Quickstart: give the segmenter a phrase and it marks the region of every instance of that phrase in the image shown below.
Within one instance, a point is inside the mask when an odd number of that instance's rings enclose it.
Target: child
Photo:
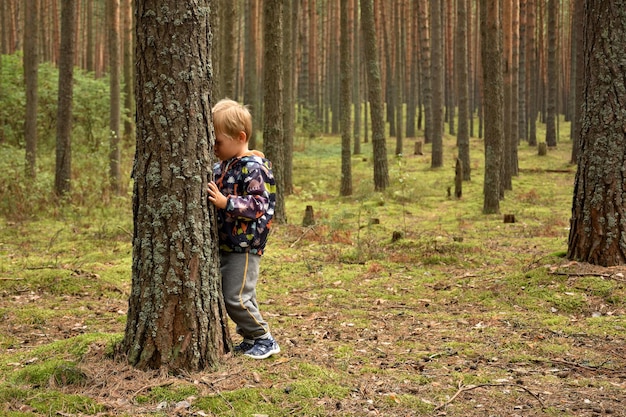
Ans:
[[[243,336],[243,341],[233,349],[237,352],[256,359],[263,359],[280,352],[279,346],[272,336],[267,323],[260,314],[256,298],[256,288],[259,272],[260,259],[265,247],[275,207],[275,182],[271,169],[271,164],[260,152],[248,150],[248,140],[251,134],[252,124],[251,114],[246,107],[232,100],[225,99],[218,102],[212,109],[216,140],[214,151],[220,162],[214,166],[214,180],[208,184],[209,201],[217,207],[217,216],[220,250],[223,295],[228,314],[236,324],[236,331]]]

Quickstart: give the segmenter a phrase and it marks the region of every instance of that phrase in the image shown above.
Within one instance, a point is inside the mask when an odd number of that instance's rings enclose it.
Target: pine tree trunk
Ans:
[[[264,148],[267,158],[272,162],[276,185],[276,202],[274,219],[278,224],[287,222],[285,207],[284,196],[285,183],[284,176],[283,121],[283,78],[275,75],[283,73],[282,31],[283,23],[282,0],[264,0],[263,5],[264,31],[264,81],[263,130]]]
[[[37,129],[38,86],[38,44],[37,40],[38,32],[38,25],[37,0],[27,0],[25,7],[24,48],[24,76],[26,91],[26,111],[24,128],[26,147],[25,153],[26,165],[26,176],[30,178],[35,178],[36,174]]]
[[[352,59],[351,52],[351,45],[349,31],[348,0],[340,0],[340,7],[340,76],[341,80],[340,91],[341,104],[340,108],[341,114],[341,130],[342,134],[341,157],[341,174],[340,195],[345,196],[352,195],[351,151],[351,132],[352,128],[351,123],[351,63]]]
[[[485,154],[484,195],[483,213],[488,214],[499,213],[503,143],[503,109],[504,101],[503,94],[502,61],[501,28],[499,24],[499,0],[481,0],[480,5],[481,35],[484,96],[484,116],[485,120],[484,137]]]
[[[293,62],[295,54],[295,42],[294,35],[296,27],[296,22],[297,4],[289,0],[283,0],[283,58],[284,66],[283,70],[284,76],[284,93],[283,97],[284,105],[284,111],[283,122],[284,124],[283,135],[284,157],[283,155],[284,169],[284,192],[285,196],[293,194],[293,152],[295,128],[294,123],[294,118],[295,98],[294,93],[295,67]]]
[[[120,118],[121,114],[120,105],[121,105],[120,98],[121,94],[120,87],[120,64],[119,37],[120,5],[119,0],[107,0],[108,13],[109,67],[110,93],[110,107],[109,130],[110,137],[109,160],[109,176],[111,188],[114,194],[120,194],[121,190],[120,183],[121,178],[120,169],[120,150],[119,146],[120,138]]]
[[[368,96],[370,104],[370,113],[372,132],[372,140],[374,164],[374,186],[376,191],[383,191],[388,187],[389,182],[385,130],[384,120],[383,116],[384,110],[382,95],[382,88],[380,70],[380,64],[378,59],[377,44],[373,8],[373,0],[364,0],[361,4],[361,23],[364,37],[363,38],[366,63],[368,92]]]
[[[74,39],[75,25],[75,0],[68,0],[61,3],[61,40],[59,66],[59,79],[57,117],[56,142],[55,191],[58,196],[66,195],[70,190],[71,170],[71,130],[73,83],[73,73],[75,49]]]
[[[546,142],[549,147],[557,147],[556,131],[557,82],[558,84],[557,73],[557,20],[558,6],[559,2],[556,0],[548,0],[548,41],[547,78],[548,90],[547,105],[546,128]]]
[[[125,335],[121,348],[129,363],[140,369],[199,370],[214,367],[229,347],[230,339],[221,292],[218,244],[214,210],[207,200],[207,181],[211,176],[213,136],[211,125],[211,78],[210,54],[211,46],[208,13],[211,0],[197,1],[193,7],[175,0],[138,0],[136,4],[137,73],[136,78],[137,104],[137,144],[134,169],[133,218],[134,222],[132,284]]]
[[[416,2],[419,9],[419,30],[420,42],[422,83],[421,87],[424,112],[424,131],[425,143],[432,143],[432,137],[433,116],[432,99],[431,59],[431,45],[429,33],[428,12],[428,0],[417,0]]]
[[[431,40],[432,52],[431,56],[432,60],[431,66],[432,88],[432,147],[431,168],[437,168],[443,166],[443,141],[444,119],[443,108],[444,92],[443,88],[444,82],[443,75],[444,71],[443,64],[443,31],[441,15],[441,5],[440,0],[430,0],[430,14]]]
[[[470,153],[469,131],[468,127],[469,111],[468,89],[469,79],[467,61],[467,42],[456,41],[456,66],[458,109],[458,125],[457,136],[458,156],[461,162],[462,172],[462,179],[468,182],[471,178]],[[456,40],[462,40],[466,39],[467,33],[467,0],[457,0],[457,17]]]
[[[606,266],[622,265],[626,263],[626,208],[626,179],[623,167],[626,166],[626,134],[623,123],[617,121],[626,119],[626,1],[587,0],[585,4],[583,29],[584,43],[583,51],[585,88],[582,100],[584,104],[581,122],[581,138],[577,172],[574,189],[571,225],[568,243],[568,259]]]

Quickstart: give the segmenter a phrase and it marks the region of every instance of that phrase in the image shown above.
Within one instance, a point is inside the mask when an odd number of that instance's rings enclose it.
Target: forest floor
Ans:
[[[544,158],[526,146],[520,147],[520,172],[501,204],[501,215],[482,215],[481,141],[474,140],[472,181],[465,183],[461,200],[448,196],[448,187],[453,186],[454,151],[448,148],[445,168],[431,170],[427,154],[390,158],[390,189],[382,193],[371,192],[371,162],[365,157],[354,157],[355,191],[352,197],[338,197],[339,154],[337,137],[297,144],[295,192],[287,201],[288,224],[276,227],[261,265],[260,306],[283,352],[262,362],[229,354],[217,369],[180,375],[140,371],[112,358],[111,351],[123,335],[130,281],[132,216],[126,200],[104,208],[70,208],[54,216],[24,221],[0,219],[0,415],[13,416],[385,416],[626,416],[626,266],[606,268],[566,260],[567,242],[575,166],[568,165],[569,143],[560,144]],[[299,226],[307,204],[314,207],[316,225]],[[503,214],[514,214],[515,223],[503,223]]]

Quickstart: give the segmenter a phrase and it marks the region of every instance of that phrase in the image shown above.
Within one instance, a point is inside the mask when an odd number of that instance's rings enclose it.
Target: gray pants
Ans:
[[[269,327],[267,322],[263,320],[259,310],[256,298],[256,286],[259,274],[259,268],[261,256],[247,253],[233,253],[221,252],[221,261],[222,288],[226,309],[229,316],[236,324],[236,332],[249,341],[269,335]]]

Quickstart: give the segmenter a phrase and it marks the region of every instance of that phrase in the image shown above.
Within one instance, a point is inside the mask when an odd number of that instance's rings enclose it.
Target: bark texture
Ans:
[[[385,130],[384,117],[383,119],[384,109],[382,95],[382,86],[380,70],[380,66],[378,58],[376,35],[374,20],[373,4],[373,0],[365,0],[361,2],[361,23],[363,31],[364,52],[366,63],[368,93],[368,97],[370,105],[370,111],[372,134],[372,140],[374,163],[374,185],[376,191],[383,191],[388,187],[389,183]]]
[[[140,0],[135,3],[137,51],[136,97],[137,101],[137,145],[134,170],[133,214],[134,218],[132,285],[123,349],[129,363],[141,369],[196,370],[214,367],[231,344],[222,299],[214,208],[207,201],[207,180],[212,174],[212,150],[214,142],[211,117],[211,34],[209,24],[209,0],[196,2],[193,6],[174,0]]]
[[[583,41],[583,77],[585,84],[582,99],[582,115],[581,119],[578,164],[574,191],[571,224],[568,245],[568,258],[604,266],[622,265],[626,262],[626,27],[626,1],[587,0],[584,5]]]
[[[501,172],[503,160],[503,113],[504,101],[503,90],[501,28],[499,24],[499,0],[481,0],[480,6],[481,34],[482,47],[481,52],[482,57],[484,96],[484,110],[485,126],[484,130],[485,162],[484,185],[484,196],[483,213],[488,214],[499,213],[499,205],[501,181]]]

